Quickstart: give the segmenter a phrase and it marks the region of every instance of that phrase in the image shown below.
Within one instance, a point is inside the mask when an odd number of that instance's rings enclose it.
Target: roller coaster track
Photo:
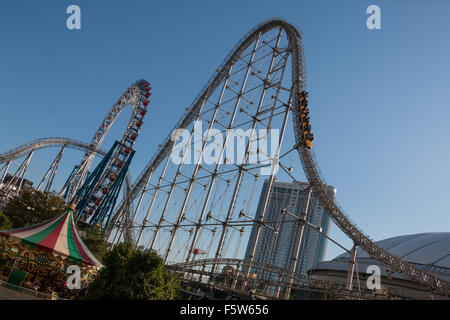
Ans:
[[[260,35],[277,28],[285,32],[289,43],[289,49],[292,63],[291,78],[292,82],[291,93],[294,98],[293,111],[294,115],[293,120],[298,152],[305,172],[311,187],[330,216],[342,231],[353,241],[355,245],[359,246],[374,258],[390,268],[396,272],[436,290],[450,291],[450,283],[411,265],[380,247],[355,225],[330,196],[319,172],[318,167],[311,150],[306,146],[300,122],[299,103],[299,97],[305,86],[304,67],[304,59],[300,33],[292,24],[280,19],[274,19],[262,23],[249,31],[231,51],[201,91],[192,104],[173,129],[186,128],[192,123],[195,116],[199,112],[202,102],[210,97],[213,93],[224,80],[229,69],[239,57]],[[169,134],[134,183],[128,196],[118,207],[114,214],[111,226],[120,218],[127,202],[135,200],[144,187],[150,175],[169,154],[173,143]]]
[[[81,141],[73,139],[62,137],[49,137],[35,140],[21,145],[4,153],[0,154],[0,163],[5,163],[13,161],[22,157],[28,154],[29,152],[47,148],[58,147],[67,147],[73,149],[82,151],[86,153],[88,152],[101,157],[105,156],[107,152],[103,150],[98,148],[94,149],[91,145]],[[129,188],[130,184],[130,176],[128,173],[125,178],[124,192]],[[132,234],[132,229],[126,229],[125,237],[126,240],[131,242]],[[127,215],[127,220],[131,218]]]
[[[289,287],[293,289],[305,290],[309,291],[334,293],[337,297],[347,299],[387,299],[387,296],[378,296],[368,289],[364,289],[360,291],[348,291],[343,284],[334,284],[324,280],[311,279],[302,274],[297,273],[280,267],[258,262],[251,263],[247,260],[230,258],[222,258],[218,259],[205,259],[197,260],[186,263],[175,263],[167,265],[168,269],[181,275],[182,281],[189,282],[189,278],[193,279],[195,274],[197,281],[201,283],[204,277],[209,278],[209,284],[213,281],[213,287],[221,287],[220,282],[226,282],[222,286],[223,290],[239,292],[245,297],[249,294],[240,288],[243,283],[247,284],[245,288],[252,287],[256,289],[255,296],[265,296],[270,299],[280,299],[279,289]],[[271,279],[260,279],[246,276],[245,270],[251,268],[258,273],[271,274]],[[224,266],[222,272],[212,271],[212,267],[219,265]],[[267,287],[277,288],[270,294],[264,292]]]
[[[86,143],[73,139],[61,137],[49,137],[35,140],[17,147],[4,153],[0,154],[0,163],[11,161],[20,158],[32,150],[36,150],[53,147],[59,147],[66,146],[70,148],[87,152],[91,152],[103,156],[107,153],[100,149],[92,147],[92,146]]]

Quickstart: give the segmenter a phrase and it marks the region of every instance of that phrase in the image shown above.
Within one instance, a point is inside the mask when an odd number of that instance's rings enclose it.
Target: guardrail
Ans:
[[[0,287],[2,287],[16,291],[22,293],[39,298],[45,300],[66,300],[52,295],[47,294],[37,291],[23,287],[12,284],[2,280],[0,280]]]

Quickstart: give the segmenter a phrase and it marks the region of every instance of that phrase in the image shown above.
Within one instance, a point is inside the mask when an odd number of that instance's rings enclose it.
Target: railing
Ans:
[[[255,262],[251,264],[246,260],[232,259],[207,259],[186,263],[178,263],[167,265],[168,269],[180,276],[181,280],[187,283],[196,283],[201,286],[206,286],[227,291],[230,293],[238,293],[242,295],[249,290],[253,290],[254,296],[264,297],[270,299],[283,299],[282,292],[288,288],[300,292],[304,292],[315,293],[323,296],[334,297],[331,299],[355,299],[359,300],[368,299],[390,299],[389,295],[376,293],[370,290],[351,291],[347,290],[345,284],[333,283],[321,280],[313,279],[309,279],[301,274],[290,272],[289,270],[278,267]],[[212,265],[223,265],[226,267],[232,267],[229,274],[221,272],[216,267],[214,271],[210,270]],[[253,277],[249,276],[245,276],[247,268],[251,268],[254,273]],[[257,275],[269,274],[272,276],[265,278]]]
[[[13,290],[17,292],[23,293],[27,295],[34,296],[41,299],[46,300],[66,300],[61,298],[30,289],[12,284],[2,280],[0,280],[0,287],[2,287]]]

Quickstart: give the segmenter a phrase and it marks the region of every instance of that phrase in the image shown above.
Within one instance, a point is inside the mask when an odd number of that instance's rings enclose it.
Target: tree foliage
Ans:
[[[103,262],[104,257],[108,251],[108,244],[105,240],[105,231],[100,227],[96,225],[89,226],[88,224],[83,226],[78,226],[79,231],[84,243],[85,243],[93,255],[101,262]]]
[[[153,300],[169,300],[176,299],[178,295],[179,281],[177,277],[169,272],[165,267],[163,261],[154,250],[144,250],[141,248],[135,249],[130,243],[121,243],[111,251],[107,253],[103,261],[104,267],[90,286],[86,298],[90,299]]]
[[[5,230],[10,229],[12,228],[12,224],[9,218],[0,210],[0,230]]]
[[[3,210],[5,215],[8,217],[12,224],[12,228],[24,227],[43,222],[59,215],[66,211],[67,207],[64,203],[63,199],[54,193],[37,191],[30,188],[23,188],[18,195],[9,200]]]

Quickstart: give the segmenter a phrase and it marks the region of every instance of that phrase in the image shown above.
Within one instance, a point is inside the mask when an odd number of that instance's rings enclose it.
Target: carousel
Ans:
[[[16,286],[22,286],[34,290],[50,294],[56,294],[60,296],[71,296],[80,294],[66,288],[66,280],[69,275],[66,271],[69,266],[76,265],[80,267],[81,292],[91,282],[102,265],[89,250],[82,240],[76,227],[72,208],[65,213],[52,219],[39,224],[27,227],[9,230],[0,230],[0,253],[1,257],[0,270],[0,279]]]

